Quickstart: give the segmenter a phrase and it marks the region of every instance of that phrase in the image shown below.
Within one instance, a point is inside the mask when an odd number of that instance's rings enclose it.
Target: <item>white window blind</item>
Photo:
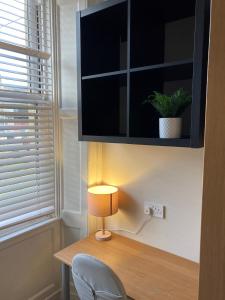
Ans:
[[[0,230],[4,228],[46,215],[52,215],[55,211],[55,175],[54,152],[54,133],[52,88],[51,55],[50,4],[48,0],[0,0]]]

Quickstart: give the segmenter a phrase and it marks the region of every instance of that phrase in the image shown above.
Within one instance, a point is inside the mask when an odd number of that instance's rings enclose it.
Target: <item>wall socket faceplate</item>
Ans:
[[[144,214],[150,215],[154,217],[164,219],[165,217],[165,206],[160,204],[155,203],[153,202],[145,201],[144,204]]]

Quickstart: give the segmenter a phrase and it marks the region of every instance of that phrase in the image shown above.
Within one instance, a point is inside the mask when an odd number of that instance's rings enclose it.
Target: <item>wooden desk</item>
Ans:
[[[55,257],[62,262],[63,278],[63,285],[64,299],[69,299],[69,268],[71,265],[73,256],[78,253],[85,253],[96,257],[109,265],[120,278],[124,284],[127,294],[136,300],[198,300],[198,283],[199,269],[198,264],[135,241],[118,235],[114,234],[111,241],[103,242],[96,241],[93,235],[85,239],[75,243],[55,254]]]

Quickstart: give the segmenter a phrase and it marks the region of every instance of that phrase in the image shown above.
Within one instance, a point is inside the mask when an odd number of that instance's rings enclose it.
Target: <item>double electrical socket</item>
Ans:
[[[144,204],[144,214],[153,216],[154,217],[163,219],[164,217],[165,219],[165,206],[160,204],[158,204],[153,202],[145,201]]]

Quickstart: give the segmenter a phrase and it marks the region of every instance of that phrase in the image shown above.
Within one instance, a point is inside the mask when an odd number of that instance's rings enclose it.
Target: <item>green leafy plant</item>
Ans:
[[[173,118],[178,117],[183,113],[187,106],[191,103],[192,99],[191,97],[184,89],[180,88],[175,92],[171,95],[168,95],[160,93],[156,91],[153,92],[153,95],[148,96],[148,98],[142,103],[144,104],[148,103],[152,104],[155,109],[159,112],[162,117],[167,118]]]

